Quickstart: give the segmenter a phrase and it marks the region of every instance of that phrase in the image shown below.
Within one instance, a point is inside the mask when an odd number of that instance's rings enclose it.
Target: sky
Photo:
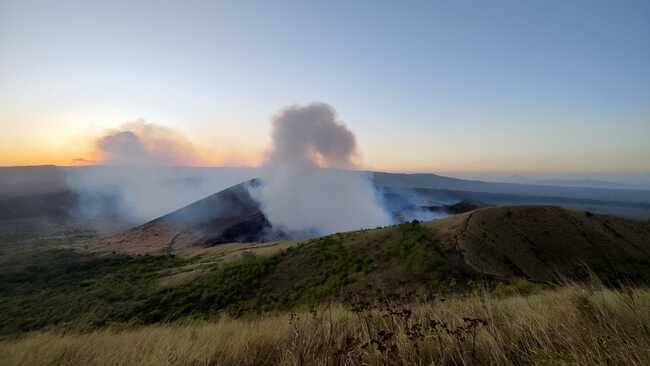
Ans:
[[[471,171],[650,172],[650,3],[646,0],[590,1],[244,1],[64,1],[0,0],[0,165],[72,164],[88,158],[97,136],[137,119],[169,128],[184,136],[200,154],[199,165],[255,165],[260,163],[270,142],[271,118],[289,104],[328,103],[357,138],[361,168],[407,172]]]

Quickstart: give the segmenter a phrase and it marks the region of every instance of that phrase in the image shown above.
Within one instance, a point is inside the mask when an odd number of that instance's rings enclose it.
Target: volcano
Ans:
[[[177,250],[194,246],[205,247],[228,243],[254,243],[294,239],[303,239],[318,236],[318,232],[307,229],[301,232],[287,231],[272,225],[263,212],[259,202],[252,197],[250,192],[264,183],[258,179],[252,179],[223,190],[166,215],[120,233],[101,239],[98,247],[98,251],[112,251],[130,254],[151,254],[156,255],[173,253]],[[466,212],[483,206],[464,201],[452,203],[437,203],[433,206],[422,206],[412,200],[413,191],[406,189],[383,190],[383,199],[386,209],[396,223],[410,221],[415,218],[428,220]]]
[[[164,216],[158,218],[139,226],[106,238],[100,241],[100,248],[132,254],[160,254],[171,253],[176,250],[192,246],[210,246],[224,243],[239,242],[256,242],[289,239],[288,235],[281,231],[274,229],[261,210],[258,202],[251,197],[249,189],[253,189],[261,184],[259,180],[254,179],[231,187],[200,200]]]

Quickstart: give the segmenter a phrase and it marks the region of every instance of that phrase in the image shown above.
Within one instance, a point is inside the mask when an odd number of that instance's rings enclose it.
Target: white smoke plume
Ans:
[[[340,169],[354,168],[358,156],[355,135],[337,119],[336,111],[330,106],[322,103],[315,103],[305,106],[291,106],[280,111],[272,120],[272,144],[262,168],[262,184],[258,191],[254,193],[261,203],[264,213],[273,225],[291,231],[309,231],[321,234],[372,227],[389,224],[391,220],[381,205],[372,183],[366,173],[344,171]]]
[[[197,161],[193,146],[183,135],[169,128],[154,124],[139,119],[125,124],[119,129],[108,131],[107,134],[97,139],[95,143],[96,147],[96,154],[102,164],[125,166],[176,166],[192,164]]]
[[[96,139],[92,161],[99,163],[103,167],[88,167],[75,169],[67,175],[68,185],[80,195],[81,203],[76,214],[84,218],[93,217],[112,212],[116,219],[129,224],[139,224],[168,213],[194,201],[205,197],[229,186],[254,177],[256,172],[251,169],[224,168],[220,169],[206,169],[186,167],[198,161],[192,144],[181,134],[172,129],[146,122],[142,119],[124,124],[121,128],[108,131],[103,135]]]

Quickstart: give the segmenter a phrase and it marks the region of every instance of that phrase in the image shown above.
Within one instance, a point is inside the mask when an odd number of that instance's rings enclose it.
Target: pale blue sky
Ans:
[[[365,167],[392,170],[427,171],[448,170],[511,170],[650,171],[650,3],[646,1],[230,1],[56,1],[0,0],[0,127],[0,165],[44,160],[52,150],[67,152],[52,160],[58,162],[78,153],[70,141],[139,118],[179,129],[199,144],[212,148],[216,163],[225,154],[258,155],[268,143],[269,117],[284,105],[321,101],[331,104],[358,137]]]

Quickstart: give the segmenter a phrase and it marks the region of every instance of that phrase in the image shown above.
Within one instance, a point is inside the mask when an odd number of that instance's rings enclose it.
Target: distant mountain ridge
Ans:
[[[557,197],[609,201],[650,203],[650,190],[598,188],[590,187],[571,187],[508,183],[496,183],[477,180],[467,180],[430,174],[414,174],[371,172],[375,184],[379,186],[392,187],[405,187],[439,189],[519,195]]]
[[[94,191],[90,188],[81,193],[68,184],[71,177],[88,173],[108,176],[118,168],[97,166],[76,168],[49,166],[28,167],[0,167],[0,221],[19,219],[26,223],[40,221],[66,222],[73,226],[96,227],[103,232],[111,231],[115,228],[133,227],[146,221],[141,219],[137,221],[122,216],[119,192]],[[428,190],[426,197],[443,197],[449,205],[462,200],[487,203],[491,205],[538,204],[555,205],[606,214],[645,219],[650,218],[650,190],[572,187],[490,182],[461,179],[431,174],[411,174],[351,171],[350,174],[369,174],[375,185],[379,190],[398,189],[407,189],[420,194],[416,191]],[[199,200],[221,189],[259,175],[259,170],[255,168],[170,167],[164,176],[171,176],[174,181],[165,181],[169,189],[179,186],[191,187],[188,191],[195,195],[194,200]],[[95,217],[88,217],[85,208],[90,201],[92,208],[91,213]],[[103,227],[106,222],[114,223],[107,228]],[[180,208],[168,204],[174,209]],[[149,220],[157,218],[153,215]]]

